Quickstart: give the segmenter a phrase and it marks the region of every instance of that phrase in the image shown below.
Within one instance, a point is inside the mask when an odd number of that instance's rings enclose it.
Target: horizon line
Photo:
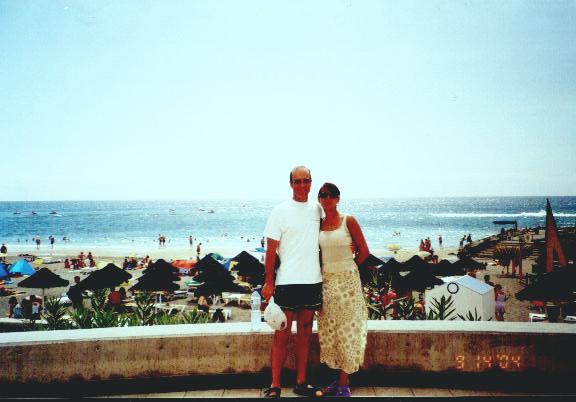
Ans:
[[[118,202],[135,201],[158,202],[185,201],[220,201],[224,200],[237,201],[269,201],[282,200],[289,197],[267,197],[263,198],[225,197],[215,197],[213,198],[178,198],[156,199],[137,198],[131,199],[45,199],[23,200],[0,200],[0,203],[19,202]],[[348,197],[345,199],[353,200],[388,199],[427,199],[450,198],[540,198],[549,198],[576,197],[576,195],[465,195],[459,196],[450,195],[446,196],[378,196]]]

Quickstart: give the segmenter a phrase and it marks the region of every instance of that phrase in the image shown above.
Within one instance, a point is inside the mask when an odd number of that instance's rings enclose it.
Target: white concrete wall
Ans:
[[[211,324],[159,326],[9,333],[0,333],[0,383],[30,383],[67,382],[73,380],[96,380],[245,373],[260,373],[269,370],[272,332],[264,323],[262,331],[250,331],[249,323]],[[576,373],[576,325],[569,324],[484,322],[402,321],[370,321],[367,349],[362,370],[378,372],[395,371],[426,373],[479,372],[498,369],[511,372]],[[310,366],[319,367],[318,341],[315,333],[312,342]],[[294,369],[294,357],[290,352],[286,367]]]

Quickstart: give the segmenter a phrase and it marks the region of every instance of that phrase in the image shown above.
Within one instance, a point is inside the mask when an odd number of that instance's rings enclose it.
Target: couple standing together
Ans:
[[[357,371],[363,362],[367,333],[366,325],[367,313],[357,266],[368,257],[369,251],[360,227],[354,217],[340,214],[337,208],[340,197],[339,189],[332,183],[324,183],[318,192],[318,202],[308,200],[312,180],[310,170],[303,166],[297,166],[290,173],[290,184],[293,193],[291,199],[276,206],[269,217],[265,230],[267,245],[265,265],[266,275],[262,296],[267,300],[274,295],[274,300],[283,310],[287,319],[286,329],[275,331],[271,356],[272,379],[270,388],[265,391],[266,397],[281,397],[281,371],[285,361],[287,345],[293,321],[297,321],[297,333],[295,345],[296,369],[296,385],[293,390],[298,395],[319,397],[325,395],[350,396],[348,375]],[[318,310],[318,332],[320,348],[320,361],[338,372],[338,379],[324,388],[310,385],[306,380],[309,347],[314,314]],[[278,252],[280,265],[275,273],[275,260]]]

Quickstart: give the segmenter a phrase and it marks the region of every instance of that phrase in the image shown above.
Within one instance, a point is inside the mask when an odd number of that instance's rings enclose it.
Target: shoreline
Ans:
[[[6,258],[12,261],[18,259],[20,254],[27,254],[42,258],[50,257],[57,258],[74,258],[81,252],[85,253],[92,252],[95,258],[120,259],[131,256],[142,257],[148,256],[153,259],[163,258],[167,261],[179,259],[196,259],[196,247],[182,246],[168,246],[164,247],[152,246],[129,247],[119,246],[114,247],[97,245],[87,246],[57,246],[53,248],[41,246],[38,250],[35,245],[23,246],[10,246]],[[218,253],[227,258],[231,258],[243,251],[263,255],[263,253],[256,251],[255,247],[234,247],[222,245],[206,245],[202,244],[201,257],[213,252]],[[393,257],[399,261],[404,261],[419,253],[418,247],[400,249],[395,253],[383,248],[370,249],[370,253],[379,258],[388,258]],[[441,259],[454,259],[458,251],[458,247],[439,247],[434,249],[434,253]]]

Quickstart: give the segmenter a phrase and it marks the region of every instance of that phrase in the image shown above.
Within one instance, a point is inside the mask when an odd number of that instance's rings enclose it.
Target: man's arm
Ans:
[[[267,237],[267,247],[265,261],[265,282],[264,286],[262,290],[262,294],[263,298],[267,301],[273,296],[275,288],[275,277],[274,279],[275,267],[276,253],[279,245],[279,241]]]

